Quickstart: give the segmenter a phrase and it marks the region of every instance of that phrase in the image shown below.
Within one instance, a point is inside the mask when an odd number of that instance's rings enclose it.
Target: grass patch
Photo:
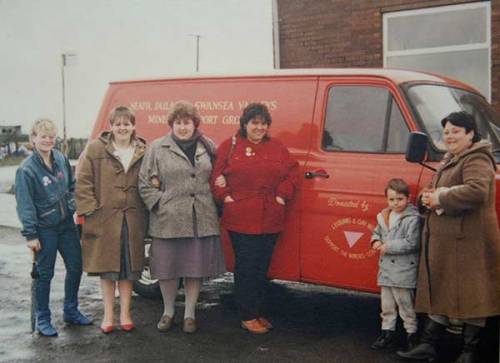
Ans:
[[[26,156],[16,155],[7,155],[6,157],[0,160],[0,167],[5,166],[14,166],[18,165],[24,160]]]

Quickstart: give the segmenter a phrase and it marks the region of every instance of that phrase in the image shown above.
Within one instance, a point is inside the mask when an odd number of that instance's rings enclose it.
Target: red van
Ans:
[[[307,70],[280,70],[267,75],[219,77],[196,77],[113,82],[109,86],[91,136],[95,138],[108,127],[107,116],[112,108],[119,105],[129,106],[136,113],[138,134],[150,141],[168,132],[167,111],[176,101],[187,100],[195,104],[202,116],[202,131],[217,143],[233,135],[239,127],[239,115],[249,102],[263,102],[269,107],[273,120],[270,134],[284,142],[300,163],[301,177],[299,192],[289,211],[286,230],[277,245],[269,273],[272,278],[313,283],[376,293],[377,254],[370,249],[370,237],[375,224],[377,212],[386,205],[383,190],[388,179],[399,176],[409,182],[413,195],[430,180],[432,172],[418,164],[409,163],[404,159],[409,132],[418,131],[429,134],[428,163],[438,162],[444,153],[440,120],[452,111],[465,110],[476,116],[481,134],[492,142],[498,159],[500,147],[500,120],[483,96],[469,86],[437,75],[392,69],[311,69]],[[135,288],[140,295],[149,296],[158,294],[157,283],[150,279],[147,267]],[[223,241],[228,268],[232,270],[233,256],[227,235],[223,230]],[[496,208],[499,213],[500,194]]]

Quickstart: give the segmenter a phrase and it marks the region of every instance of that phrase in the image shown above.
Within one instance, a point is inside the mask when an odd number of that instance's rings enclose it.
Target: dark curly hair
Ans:
[[[240,118],[240,125],[239,134],[243,137],[247,138],[246,126],[250,120],[256,117],[260,117],[266,124],[270,126],[272,122],[272,118],[266,105],[261,103],[250,103],[243,111],[242,115]],[[270,139],[267,135],[264,138],[264,140]]]
[[[473,143],[477,142],[481,140],[481,136],[478,130],[476,121],[474,117],[470,114],[464,111],[456,112],[451,113],[440,121],[443,128],[445,127],[446,123],[450,122],[453,125],[457,127],[461,127],[465,129],[466,133],[469,133],[470,131],[474,131],[474,135],[472,139]]]

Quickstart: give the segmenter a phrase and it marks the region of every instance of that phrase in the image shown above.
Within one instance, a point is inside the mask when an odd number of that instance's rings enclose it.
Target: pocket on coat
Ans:
[[[102,209],[97,209],[91,214],[85,217],[84,222],[82,226],[82,239],[95,239],[99,237],[101,233],[100,233],[103,227],[102,213]]]
[[[285,219],[285,205],[279,204],[276,200],[274,196],[272,198],[267,204],[266,209],[267,207],[267,212],[265,216],[268,220],[270,225],[275,225],[273,224],[279,225],[283,224]]]

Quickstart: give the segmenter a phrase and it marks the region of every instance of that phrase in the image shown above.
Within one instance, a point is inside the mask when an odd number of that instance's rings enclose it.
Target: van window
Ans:
[[[334,86],[329,90],[326,116],[323,133],[322,148],[327,151],[385,152],[392,153],[404,153],[409,132],[399,108],[388,89],[379,87],[357,86]]]

